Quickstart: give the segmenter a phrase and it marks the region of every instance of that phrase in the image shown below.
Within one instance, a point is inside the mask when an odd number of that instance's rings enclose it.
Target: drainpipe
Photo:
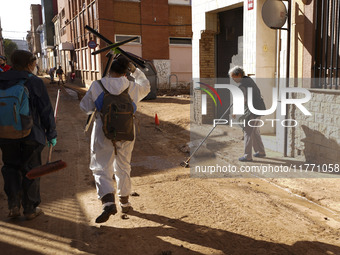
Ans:
[[[291,30],[291,0],[284,0],[288,2],[288,8],[287,27],[287,53],[286,74],[286,87],[289,87],[290,67],[290,50]],[[284,156],[287,157],[288,151],[288,128],[286,127],[284,127]],[[285,118],[286,120],[288,116],[288,112],[289,108],[287,104],[286,106],[286,113]]]

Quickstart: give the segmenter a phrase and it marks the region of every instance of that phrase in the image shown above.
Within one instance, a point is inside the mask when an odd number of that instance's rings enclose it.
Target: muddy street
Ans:
[[[190,97],[185,95],[175,96],[159,96],[156,100],[144,101],[140,103],[137,115],[137,138],[132,159],[132,176],[134,196],[131,196],[131,202],[134,210],[123,219],[120,211],[105,223],[97,225],[94,221],[101,211],[101,204],[97,197],[92,174],[88,167],[90,134],[83,134],[86,115],[80,111],[77,93],[62,86],[57,123],[58,142],[53,152],[52,160],[62,159],[68,164],[67,168],[41,178],[42,209],[44,214],[31,221],[26,221],[23,216],[15,220],[7,219],[7,203],[1,178],[0,203],[1,212],[0,223],[0,254],[143,254],[150,255],[205,254],[309,254],[340,254],[340,205],[339,180],[335,178],[283,178],[256,178],[252,175],[230,178],[195,178],[190,175],[190,169],[178,165],[189,156],[187,144],[190,140]],[[224,127],[216,130],[208,140],[202,151],[210,156],[203,159],[220,165],[233,164],[239,166],[237,159],[242,153],[243,145],[241,129]],[[268,158],[260,160],[273,163],[288,162],[289,160],[274,152],[267,152]],[[53,106],[55,101],[58,86],[49,84],[48,80],[44,78]],[[154,119],[156,112],[161,124],[156,128]],[[192,139],[197,140],[202,139],[202,135],[196,133]],[[46,147],[43,154],[43,162],[47,159]],[[213,149],[218,145],[218,152]],[[254,164],[264,164],[259,161]]]

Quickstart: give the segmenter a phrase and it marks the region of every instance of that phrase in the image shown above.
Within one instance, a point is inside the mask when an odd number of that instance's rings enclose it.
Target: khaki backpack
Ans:
[[[100,114],[103,124],[103,131],[106,137],[111,140],[115,148],[115,153],[117,156],[117,152],[116,143],[118,141],[134,141],[134,109],[131,97],[128,93],[128,88],[118,95],[110,94],[108,90],[104,86],[100,80],[98,81],[102,88],[104,92],[103,105]]]

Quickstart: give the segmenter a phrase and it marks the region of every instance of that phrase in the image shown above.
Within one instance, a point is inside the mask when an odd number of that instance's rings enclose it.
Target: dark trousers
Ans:
[[[33,168],[41,165],[41,153],[44,147],[45,146],[35,141],[16,141],[12,143],[0,144],[0,147],[2,151],[2,160],[4,164],[1,171],[4,179],[4,190],[7,196],[9,209],[16,207],[20,207],[22,204],[25,214],[33,213],[41,201],[40,194],[40,178],[30,180],[26,177],[26,173]]]

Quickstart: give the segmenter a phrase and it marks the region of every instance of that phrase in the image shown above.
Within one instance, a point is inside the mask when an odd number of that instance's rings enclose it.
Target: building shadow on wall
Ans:
[[[335,139],[328,138],[322,133],[312,129],[305,125],[302,125],[302,128],[305,134],[305,138],[301,139],[302,142],[304,142],[304,152],[305,158],[307,163],[324,164],[339,164],[338,155],[340,151],[340,146]],[[338,172],[332,172],[335,174],[340,174],[338,170]]]

